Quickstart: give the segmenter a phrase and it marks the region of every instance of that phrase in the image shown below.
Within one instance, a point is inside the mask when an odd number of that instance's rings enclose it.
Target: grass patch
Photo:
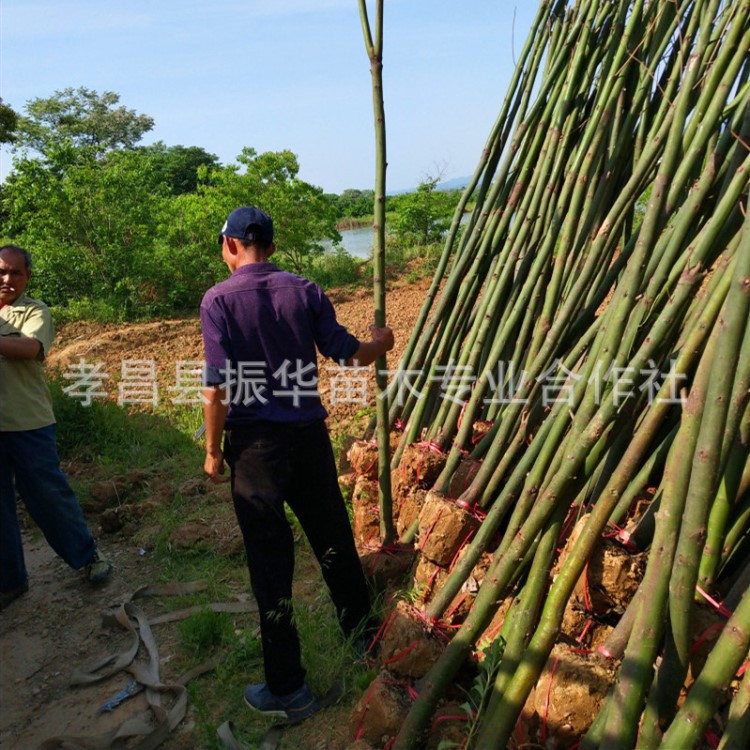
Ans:
[[[356,286],[361,283],[362,275],[362,268],[367,262],[349,255],[343,248],[337,248],[314,258],[309,269],[309,277],[323,288],[346,287]]]
[[[197,658],[205,657],[225,642],[230,640],[233,632],[232,624],[229,614],[225,612],[215,612],[206,606],[179,623],[179,631],[182,647]]]
[[[61,456],[123,469],[164,464],[165,460],[199,456],[203,453],[190,434],[190,427],[198,421],[194,410],[175,409],[162,413],[152,410],[144,411],[128,406],[120,406],[108,399],[94,399],[87,405],[77,398],[72,398],[62,390],[66,384],[61,375],[53,375],[48,379],[58,426],[58,449]]]
[[[359,289],[368,289],[372,286],[373,272],[373,263],[372,256],[365,259],[355,258],[340,247],[311,258],[304,271],[304,275],[325,289],[343,289],[349,292],[353,292]],[[434,243],[425,245],[413,244],[390,235],[386,239],[385,277],[388,281],[413,283],[419,280],[433,276],[443,248],[441,243]]]
[[[258,747],[272,723],[244,706],[243,693],[247,685],[264,681],[262,653],[256,614],[231,615],[217,614],[206,607],[180,623],[178,644],[173,666],[179,674],[213,657],[219,657],[219,664],[213,671],[187,685],[202,748],[221,748],[216,737],[216,730],[226,719],[231,718],[235,735],[246,747]],[[305,730],[289,729],[279,747],[299,747],[295,732],[313,731],[321,736],[332,737],[344,730],[342,722],[375,676],[375,672],[353,661],[349,643],[341,635],[334,609],[311,551],[304,539],[298,544],[295,583],[294,608],[308,684],[317,695],[324,696],[338,681],[344,685],[344,694],[339,704],[305,723]],[[223,588],[219,584],[190,599],[207,602]],[[183,570],[189,561],[183,554],[173,561]],[[247,584],[247,571],[238,564],[235,570]],[[225,567],[222,578],[232,574],[231,568]]]

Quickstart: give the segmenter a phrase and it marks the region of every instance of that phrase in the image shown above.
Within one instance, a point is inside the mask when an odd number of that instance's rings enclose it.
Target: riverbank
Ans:
[[[336,225],[336,229],[340,232],[349,230],[372,227],[373,223],[373,217],[371,216],[357,218],[351,217],[347,217],[339,220]]]

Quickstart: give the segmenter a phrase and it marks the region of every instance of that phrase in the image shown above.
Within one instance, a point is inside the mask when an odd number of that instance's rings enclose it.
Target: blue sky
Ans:
[[[299,156],[301,178],[336,194],[347,188],[372,188],[374,179],[374,135],[369,67],[356,0],[15,0],[0,0],[0,98],[19,112],[27,101],[69,87],[118,92],[122,105],[153,117],[156,125],[143,142],[163,141],[168,145],[200,146],[231,164],[245,145],[259,152],[289,149]],[[385,0],[384,45],[384,88],[388,153],[387,190],[412,188],[426,177],[441,174],[445,180],[471,174],[502,103],[516,59],[523,45],[538,5],[531,0]],[[10,152],[0,151],[0,179],[12,168]],[[374,1],[368,3],[374,34]]]

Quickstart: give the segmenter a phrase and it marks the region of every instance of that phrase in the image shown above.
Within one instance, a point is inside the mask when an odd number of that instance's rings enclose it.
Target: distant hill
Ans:
[[[436,189],[444,191],[457,189],[462,191],[469,183],[471,178],[469,175],[464,177],[459,177],[446,181],[442,182],[437,185]]]
[[[436,189],[441,191],[456,190],[456,189],[461,190],[467,186],[471,178],[468,176],[454,178],[440,183],[436,187]],[[391,190],[387,191],[387,195],[395,195],[413,192],[417,190],[416,186],[410,188],[395,190]]]

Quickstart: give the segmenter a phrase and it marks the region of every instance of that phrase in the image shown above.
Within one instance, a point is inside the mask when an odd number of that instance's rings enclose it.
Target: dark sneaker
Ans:
[[[18,598],[27,592],[29,588],[27,580],[20,586],[4,592],[0,592],[0,610],[4,609]]]
[[[323,707],[306,685],[287,695],[279,696],[272,694],[266,683],[262,683],[249,686],[245,691],[244,696],[245,703],[252,709],[267,716],[284,718],[292,722],[300,722],[310,717]]]
[[[91,560],[87,566],[87,576],[89,581],[94,584],[98,584],[104,582],[110,574],[113,568],[112,564],[102,556],[96,548]]]

